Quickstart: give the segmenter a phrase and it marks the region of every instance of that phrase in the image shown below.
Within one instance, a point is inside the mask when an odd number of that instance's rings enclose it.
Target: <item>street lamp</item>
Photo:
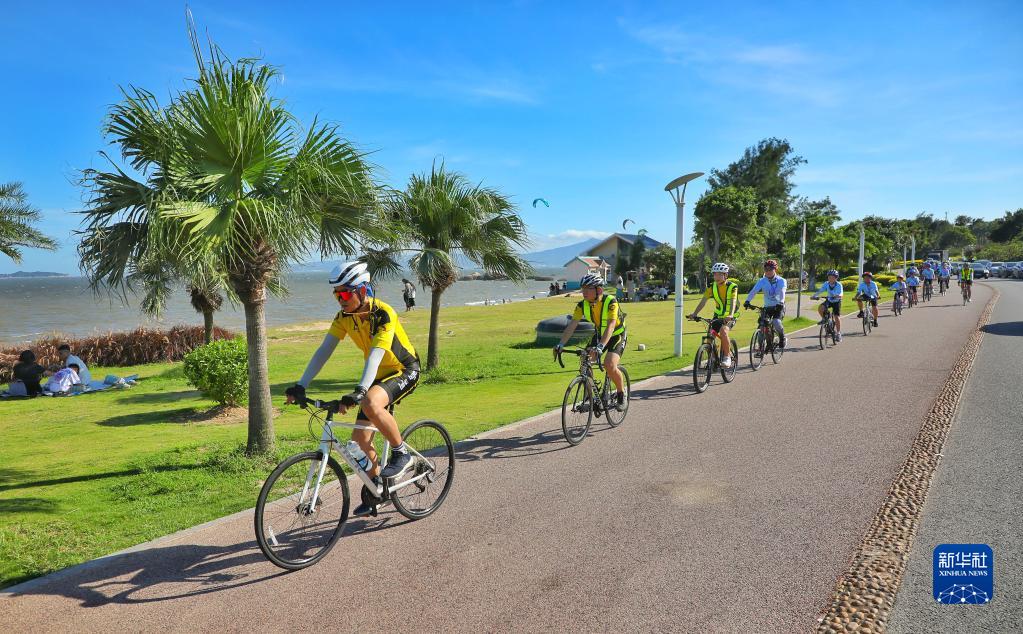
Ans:
[[[676,206],[676,242],[675,309],[674,354],[677,358],[682,355],[683,305],[683,259],[684,197],[687,183],[703,175],[703,172],[695,172],[678,177],[666,185],[664,189],[672,198]]]

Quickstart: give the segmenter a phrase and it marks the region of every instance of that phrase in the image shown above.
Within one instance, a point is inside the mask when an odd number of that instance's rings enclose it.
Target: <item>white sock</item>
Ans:
[[[397,453],[408,454],[409,450],[405,442],[403,440],[400,445],[394,448],[394,452]]]

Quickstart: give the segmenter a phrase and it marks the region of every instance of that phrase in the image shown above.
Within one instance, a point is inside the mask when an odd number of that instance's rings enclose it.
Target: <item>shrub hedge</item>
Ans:
[[[230,340],[218,340],[199,347],[184,356],[183,371],[189,383],[197,388],[207,397],[222,405],[236,406],[247,401],[248,374],[247,361],[247,350],[244,340],[240,337]]]
[[[68,344],[75,355],[81,357],[90,367],[120,367],[164,361],[180,361],[187,353],[204,344],[204,327],[176,326],[165,331],[143,328],[125,332],[113,332],[95,336],[74,338],[51,335],[39,339],[27,346],[8,346],[0,348],[0,383],[7,383],[12,379],[13,367],[23,349],[30,349],[35,353],[38,363],[47,367],[60,365],[57,349],[61,344]],[[213,336],[215,340],[234,338],[234,333],[215,326]]]

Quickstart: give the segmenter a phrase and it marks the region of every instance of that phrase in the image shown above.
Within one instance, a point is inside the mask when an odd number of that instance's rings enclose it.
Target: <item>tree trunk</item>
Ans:
[[[249,377],[248,396],[248,430],[247,451],[249,455],[269,452],[274,449],[275,443],[267,360],[267,345],[265,315],[265,287],[246,294],[241,295],[245,311]]]
[[[204,326],[204,343],[207,344],[211,343],[212,339],[214,323],[214,311],[210,309],[203,310]]]
[[[439,314],[442,291],[434,288],[431,291],[431,309],[428,345],[427,366],[427,370],[435,368],[439,363],[438,342]]]

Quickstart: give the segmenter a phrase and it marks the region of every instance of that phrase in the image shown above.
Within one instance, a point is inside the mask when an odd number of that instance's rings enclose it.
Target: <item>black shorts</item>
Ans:
[[[381,386],[388,395],[388,408],[396,405],[405,397],[414,391],[417,386],[420,375],[420,369],[418,365],[413,365],[400,372],[381,379],[377,379],[371,386]],[[369,421],[368,417],[360,406],[356,421]]]
[[[627,345],[627,331],[623,331],[620,335],[612,335],[605,349],[606,352],[613,352],[621,357],[623,354]],[[594,347],[600,343],[599,337],[595,334],[590,342],[590,347]]]
[[[875,298],[868,298],[864,296],[860,296],[858,300],[865,302],[874,307],[878,306],[877,305],[877,301],[879,301]]]
[[[711,329],[715,331],[720,333],[723,327],[726,325],[729,327],[733,326],[735,322],[735,318],[716,318],[712,320],[710,325]]]
[[[919,287],[920,286],[910,286],[908,287],[911,293],[916,293]]]
[[[962,283],[968,286],[972,286],[972,284],[973,280],[961,280],[961,284]]]
[[[826,314],[830,310],[834,316],[841,316],[841,301],[835,302],[826,301],[821,304],[823,308],[822,314]]]

